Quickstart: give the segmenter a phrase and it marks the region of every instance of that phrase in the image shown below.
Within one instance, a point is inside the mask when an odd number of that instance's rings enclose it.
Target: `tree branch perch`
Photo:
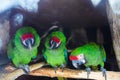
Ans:
[[[41,68],[36,70],[35,70],[30,73],[30,75],[36,76],[40,76],[55,77],[60,77],[71,78],[75,78],[84,79],[82,78],[86,79],[87,78],[87,74],[86,71],[80,70],[74,70],[66,68],[65,68],[63,73],[62,70],[58,68],[57,72],[55,73],[53,68]],[[120,78],[120,72],[108,71],[107,72],[107,80],[119,80]],[[91,74],[89,76],[90,79],[103,80],[104,80],[104,78],[101,71],[98,71],[94,72],[96,71],[91,71]]]
[[[8,69],[6,70],[6,73],[0,73],[0,80],[15,80],[18,77],[26,73],[22,69],[16,69],[16,68],[12,67],[11,68],[8,67],[4,69]],[[30,66],[30,71],[36,70],[36,69],[40,68],[46,64],[44,62],[38,63],[37,64],[34,64]],[[13,68],[11,69],[11,68]],[[9,68],[9,69],[8,68]]]
[[[86,71],[80,70],[76,70],[65,68],[63,73],[62,71],[59,67],[57,70],[57,73],[55,73],[53,68],[40,68],[45,65],[47,65],[43,62],[35,64],[34,64],[30,66],[30,71],[31,71],[29,75],[36,76],[40,76],[55,77],[60,77],[71,78],[84,79],[82,78],[86,79],[87,75]],[[6,73],[0,73],[0,80],[14,80],[20,76],[24,74],[25,74],[23,70],[21,69],[12,68],[12,69],[8,67],[4,69],[8,70],[7,71]],[[120,78],[120,72],[111,71],[107,71],[107,80],[119,80]],[[94,72],[96,71],[92,71],[89,77],[90,77],[90,79],[104,80],[104,77],[102,76],[102,72],[98,71]]]

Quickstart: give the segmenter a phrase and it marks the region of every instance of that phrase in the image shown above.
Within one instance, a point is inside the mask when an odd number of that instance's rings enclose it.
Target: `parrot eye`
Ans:
[[[78,56],[79,59],[84,59],[84,54],[81,54],[79,55]]]
[[[80,62],[81,61],[84,65],[86,62],[84,55],[85,54],[80,54],[78,57]]]

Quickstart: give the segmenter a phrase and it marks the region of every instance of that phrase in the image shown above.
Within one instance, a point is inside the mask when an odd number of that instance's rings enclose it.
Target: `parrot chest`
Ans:
[[[46,51],[45,54],[47,63],[51,65],[52,66],[60,66],[61,64],[65,64],[66,61],[65,60],[64,51],[59,51],[55,52],[51,51]]]
[[[22,53],[15,56],[15,58],[19,60],[20,63],[26,64],[30,62],[31,58],[29,55],[24,54],[24,56]]]
[[[31,60],[31,59],[33,56],[34,55],[32,51],[30,52],[31,51],[27,52],[20,52],[19,50],[19,53],[16,53],[14,59],[15,60],[20,64],[28,64]]]

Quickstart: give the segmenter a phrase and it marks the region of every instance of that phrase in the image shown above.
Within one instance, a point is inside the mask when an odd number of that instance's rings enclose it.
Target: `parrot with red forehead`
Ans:
[[[7,49],[8,58],[12,60],[13,64],[18,68],[24,69],[23,70],[27,73],[29,73],[30,72],[29,65],[28,65],[33,58],[34,60],[37,56],[38,49],[37,49],[40,43],[40,38],[38,34],[34,28],[30,27],[25,27],[21,28],[17,30],[15,35],[12,40],[11,39],[8,45],[8,51]]]
[[[54,31],[50,33],[46,38],[44,46],[45,46],[45,47],[42,52],[43,52],[44,57],[47,63],[53,67],[54,67],[55,72],[56,74],[56,71],[57,67],[61,67],[62,68],[62,72],[64,68],[67,61],[67,53],[66,42],[66,38],[62,31]]]
[[[79,47],[72,51],[69,57],[69,58],[72,62],[72,64],[75,68],[79,68],[81,64],[82,65],[83,64],[86,68],[87,74],[87,78],[89,78],[89,76],[91,69],[90,67],[95,66],[101,65],[99,66],[101,66],[101,70],[103,74],[103,75],[105,78],[105,80],[106,80],[106,69],[104,67],[104,63],[106,60],[106,53],[103,47],[98,45],[99,44],[97,44],[93,42],[89,43]]]

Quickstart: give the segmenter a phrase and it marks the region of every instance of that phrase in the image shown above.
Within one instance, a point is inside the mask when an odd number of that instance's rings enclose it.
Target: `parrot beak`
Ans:
[[[56,47],[56,45],[57,43],[53,41],[50,45],[50,49],[55,49]]]
[[[79,65],[81,65],[81,62],[80,64],[78,60],[72,60],[72,64],[75,68],[79,68]]]
[[[28,39],[24,41],[23,42],[23,43],[27,48],[31,50],[32,48],[32,42],[33,44],[32,39]]]
[[[80,66],[81,65],[86,63],[86,61],[84,60],[80,61],[82,60],[72,60],[72,64],[75,68],[79,68]]]
[[[32,49],[32,47],[30,41],[28,44],[28,47],[31,51]]]

